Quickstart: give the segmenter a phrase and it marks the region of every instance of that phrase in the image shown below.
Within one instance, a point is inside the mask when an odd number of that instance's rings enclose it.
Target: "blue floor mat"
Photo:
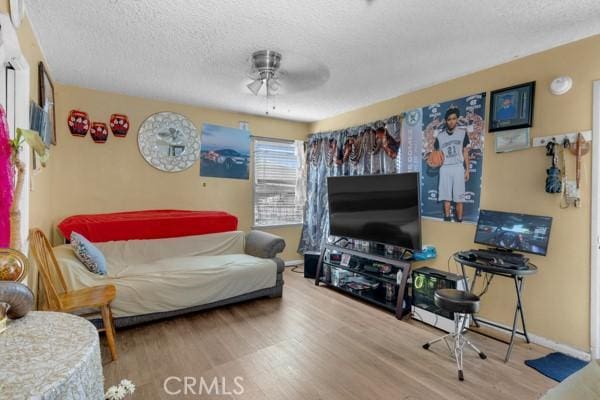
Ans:
[[[587,365],[589,363],[558,352],[554,352],[538,359],[530,360],[526,360],[525,364],[541,373],[542,374],[558,382],[561,382],[569,376]]]

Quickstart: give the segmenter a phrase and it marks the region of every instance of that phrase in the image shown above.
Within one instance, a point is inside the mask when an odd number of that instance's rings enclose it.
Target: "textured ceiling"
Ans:
[[[318,120],[562,44],[600,33],[600,0],[301,0],[266,1],[262,0],[26,0],[27,11],[54,78],[61,83],[144,97],[264,115],[266,108],[264,97],[255,97],[246,90],[249,56],[254,50],[269,49],[283,53],[282,68],[301,70],[316,65],[316,70],[306,71],[322,81],[320,85],[297,81],[289,83],[288,90],[276,98],[276,110],[270,109],[270,116],[305,121]],[[287,79],[299,79],[292,70]]]

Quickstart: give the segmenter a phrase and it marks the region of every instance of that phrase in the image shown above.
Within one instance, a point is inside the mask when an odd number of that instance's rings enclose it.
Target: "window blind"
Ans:
[[[269,226],[301,224],[303,220],[303,204],[298,204],[296,200],[296,186],[301,164],[294,142],[280,141],[254,138],[254,226]]]

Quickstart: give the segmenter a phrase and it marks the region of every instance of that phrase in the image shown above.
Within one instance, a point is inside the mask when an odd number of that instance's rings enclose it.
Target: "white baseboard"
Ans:
[[[528,332],[528,336],[531,342],[532,343],[554,350],[585,361],[591,361],[591,354],[580,349],[561,343],[552,340],[532,333]],[[500,332],[507,333],[507,332],[499,328],[485,324],[485,322],[490,322],[508,329],[512,329],[512,327],[479,317],[476,319],[483,322],[486,328],[490,328]],[[521,338],[522,338],[522,335],[516,335]]]
[[[302,260],[291,260],[285,262],[285,267],[294,267],[298,266],[303,265],[304,261]]]

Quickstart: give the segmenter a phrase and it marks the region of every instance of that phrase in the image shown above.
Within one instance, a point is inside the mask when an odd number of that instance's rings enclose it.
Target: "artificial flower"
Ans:
[[[130,380],[124,379],[122,381],[121,379],[120,386],[121,386],[125,389],[128,394],[133,394],[135,391],[135,385]]]

